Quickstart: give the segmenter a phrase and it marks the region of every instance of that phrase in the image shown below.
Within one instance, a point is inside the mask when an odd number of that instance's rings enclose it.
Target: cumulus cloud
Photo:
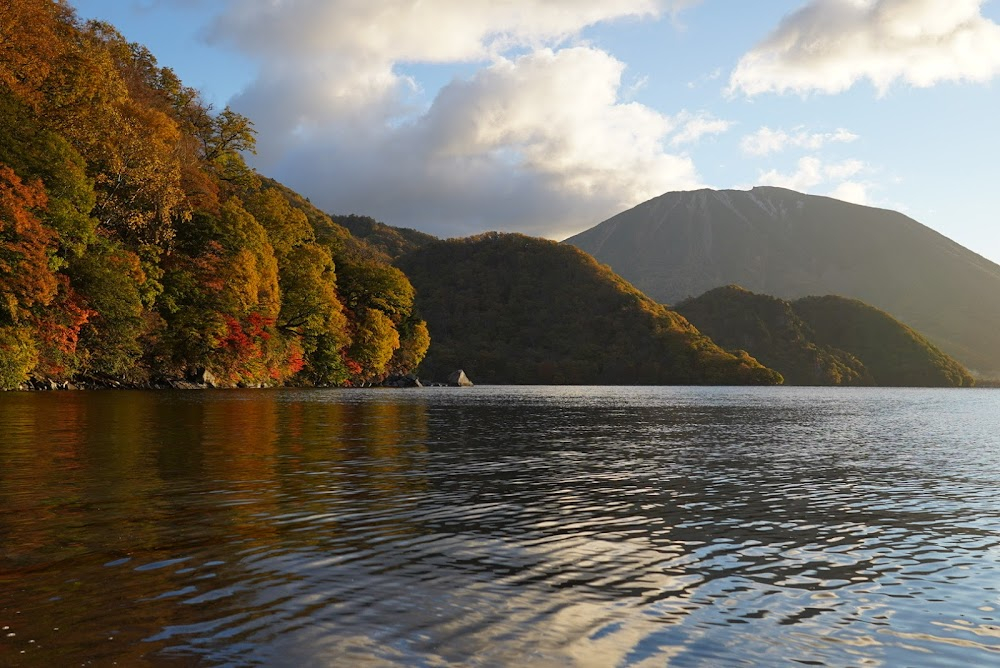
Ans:
[[[682,112],[673,118],[628,99],[632,92],[622,83],[624,64],[598,48],[576,45],[578,31],[600,22],[665,15],[695,2],[691,0],[521,0],[495,1],[407,0],[229,0],[208,31],[213,41],[234,46],[256,59],[260,70],[254,82],[232,100],[232,106],[253,119],[260,134],[255,166],[306,194],[326,211],[365,213],[394,224],[418,227],[444,236],[493,229],[517,229],[547,236],[563,236],[600,221],[604,217],[668,190],[702,186],[692,160],[667,149],[725,129],[721,120]],[[401,73],[425,65],[463,65],[464,77],[454,79],[423,102],[419,83]]]
[[[753,133],[745,136],[741,139],[740,146],[743,152],[751,155],[762,156],[780,152],[790,148],[804,149],[813,151],[818,150],[831,143],[849,143],[857,140],[859,136],[843,128],[839,128],[833,132],[823,133],[809,132],[800,126],[789,132],[779,129],[775,130],[765,126]]]
[[[499,59],[467,80],[455,80],[443,88],[427,111],[401,124],[366,124],[363,119],[347,119],[310,130],[272,157],[271,172],[313,195],[312,200],[332,211],[353,211],[446,235],[466,234],[487,229],[515,229],[551,236],[565,236],[626,207],[669,190],[701,187],[697,172],[689,158],[665,153],[663,144],[674,129],[687,130],[676,120],[637,103],[621,103],[618,98],[623,64],[600,50],[578,46],[557,51],[543,49],[512,59]]]
[[[753,95],[768,92],[842,92],[861,80],[868,79],[881,94],[895,82],[902,81],[917,87],[928,87],[944,81],[986,82],[1000,73],[1000,26],[984,17],[981,12],[985,0],[811,0],[806,6],[787,17],[767,39],[742,57],[730,77],[729,91]]]
[[[827,163],[814,156],[805,156],[797,162],[796,171],[789,173],[782,173],[775,170],[760,173],[757,181],[761,185],[782,187],[804,192],[827,194],[835,198],[860,204],[867,204],[869,184],[857,178],[872,170],[861,160],[852,159],[831,163]]]

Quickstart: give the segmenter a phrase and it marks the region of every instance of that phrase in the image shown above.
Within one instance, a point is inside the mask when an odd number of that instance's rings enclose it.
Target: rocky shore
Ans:
[[[230,387],[222,383],[208,370],[200,370],[196,373],[183,379],[161,379],[139,382],[108,376],[80,376],[68,381],[58,381],[51,379],[31,379],[17,388],[21,391],[64,391],[87,390],[121,390],[125,389],[142,390],[201,390]],[[419,388],[424,387],[468,387],[473,385],[463,370],[457,370],[449,376],[446,382],[423,381],[413,374],[390,376],[380,383],[367,384],[361,387]],[[236,388],[253,389],[263,389],[271,386],[264,384],[251,386],[240,384]]]

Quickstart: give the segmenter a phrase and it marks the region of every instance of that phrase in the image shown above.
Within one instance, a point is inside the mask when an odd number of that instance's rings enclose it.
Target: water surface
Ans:
[[[11,393],[0,395],[0,665],[353,666],[409,665],[706,666],[730,665],[933,666],[1000,665],[1000,390],[898,390],[762,388],[495,388],[412,390]]]

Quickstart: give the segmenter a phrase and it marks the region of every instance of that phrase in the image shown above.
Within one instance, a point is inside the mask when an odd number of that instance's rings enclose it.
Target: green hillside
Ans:
[[[403,257],[399,262],[417,290],[416,309],[427,321],[434,342],[419,371],[424,378],[442,379],[455,369],[464,369],[476,383],[559,384],[771,384],[780,382],[780,376],[743,353],[732,354],[722,350],[678,314],[654,302],[586,254],[569,246],[516,234],[489,233],[472,238],[433,242]]]
[[[832,296],[801,298],[793,303],[795,311],[812,329],[819,344],[848,351],[864,364],[877,384],[885,386],[971,386],[974,380],[963,366],[937,348],[919,333],[901,323],[885,312],[858,300]]]
[[[736,286],[725,286],[680,303],[677,310],[722,347],[745,349],[762,363],[780,372],[787,384],[802,385],[963,386],[971,385],[972,378],[962,366],[939,350],[920,335],[882,311],[858,301],[834,296],[805,298],[792,302],[751,292]]]

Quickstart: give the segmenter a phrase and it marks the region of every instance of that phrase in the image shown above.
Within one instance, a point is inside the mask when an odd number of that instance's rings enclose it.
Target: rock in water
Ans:
[[[473,384],[466,375],[463,370],[457,370],[450,375],[448,379],[448,385],[455,387],[466,387],[473,386]]]

